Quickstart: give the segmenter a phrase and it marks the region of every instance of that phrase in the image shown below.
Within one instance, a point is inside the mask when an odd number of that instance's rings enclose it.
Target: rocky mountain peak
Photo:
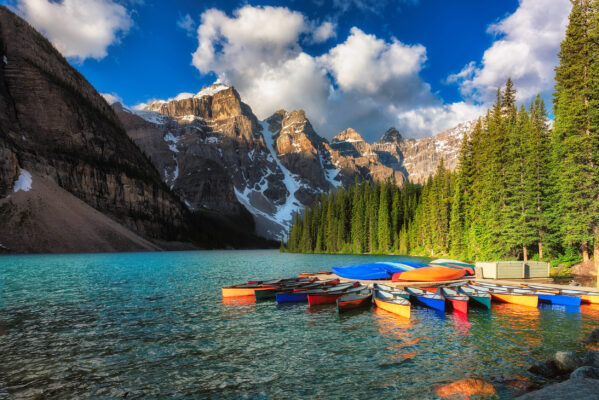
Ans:
[[[339,142],[363,142],[364,140],[361,135],[352,128],[347,128],[347,129],[343,131],[337,135],[333,138],[332,143]]]
[[[402,137],[398,130],[395,127],[391,127],[385,132],[379,141],[381,143],[399,143],[402,139]]]

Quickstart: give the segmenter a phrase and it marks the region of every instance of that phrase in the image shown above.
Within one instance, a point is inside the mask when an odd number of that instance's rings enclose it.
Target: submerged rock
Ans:
[[[589,378],[594,379],[599,379],[599,368],[598,368],[591,366],[582,366],[574,371],[570,376],[571,379]]]
[[[589,350],[585,355],[584,359],[583,360],[583,365],[586,366],[592,366],[598,368],[599,368],[599,351],[597,351]]]
[[[435,391],[438,396],[445,397],[452,397],[457,396],[462,397],[496,395],[496,390],[492,384],[482,379],[474,378],[466,378],[454,382],[437,387]]]
[[[519,400],[544,400],[548,399],[555,400],[565,399],[566,400],[582,399],[589,400],[599,400],[599,390],[597,390],[597,380],[586,378],[581,379],[570,379],[563,382],[550,385],[540,390],[526,394],[517,398]]]
[[[563,372],[569,372],[573,371],[582,365],[582,361],[578,355],[573,351],[560,351],[555,354],[554,359],[555,364],[558,369]]]
[[[490,378],[493,383],[501,384],[507,386],[526,392],[538,389],[542,386],[540,382],[534,380],[529,377],[517,375],[502,374],[500,375],[495,375]]]
[[[584,343],[588,349],[593,350],[599,350],[599,327],[597,327],[587,335],[582,341],[582,343]]]

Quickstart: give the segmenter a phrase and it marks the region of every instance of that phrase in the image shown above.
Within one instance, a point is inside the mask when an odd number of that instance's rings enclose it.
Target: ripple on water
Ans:
[[[488,376],[503,373],[521,374],[528,365],[558,349],[575,349],[577,340],[588,331],[599,317],[599,307],[582,306],[580,310],[536,309],[507,305],[494,305],[492,311],[472,310],[467,317],[415,307],[410,321],[375,308],[338,315],[333,305],[310,309],[304,304],[278,305],[269,301],[255,303],[252,299],[221,299],[220,286],[252,279],[288,276],[307,270],[321,270],[332,266],[370,261],[384,257],[279,254],[275,251],[217,251],[197,252],[0,257],[0,398],[53,398],[76,397],[113,398],[189,397],[238,398],[434,398],[433,385],[469,376]]]

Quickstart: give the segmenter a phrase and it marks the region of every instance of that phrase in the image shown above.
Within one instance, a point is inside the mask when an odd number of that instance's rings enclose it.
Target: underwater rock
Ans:
[[[492,384],[482,379],[476,378],[466,378],[454,382],[437,387],[435,391],[438,396],[445,397],[452,397],[457,396],[462,397],[496,395],[496,390]]]

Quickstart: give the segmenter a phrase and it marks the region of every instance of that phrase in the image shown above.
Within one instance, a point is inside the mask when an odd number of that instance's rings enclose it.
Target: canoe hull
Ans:
[[[404,305],[386,302],[375,298],[374,301],[376,306],[384,310],[392,313],[409,319],[411,314],[411,309],[410,305]]]
[[[410,271],[395,273],[392,278],[392,281],[420,281],[424,282],[452,280],[462,278],[466,272],[462,269],[457,269],[441,266],[435,266],[433,267],[428,267],[418,268]]]
[[[577,296],[553,295],[545,295],[539,294],[538,297],[541,302],[549,303],[558,305],[571,306],[576,306],[574,307],[580,306],[581,302],[581,298]]]
[[[493,298],[502,302],[527,306],[534,307],[538,307],[538,297],[536,296],[520,295],[516,295],[500,293],[492,293]]]
[[[491,298],[489,297],[482,297],[473,295],[469,297],[471,301],[471,302],[474,306],[478,306],[483,307],[487,309],[491,309]]]
[[[299,292],[296,292],[292,293],[278,293],[275,295],[277,303],[286,303],[303,302],[307,301],[307,294],[306,294]]]
[[[580,297],[582,302],[584,303],[591,304],[599,304],[599,296],[595,295],[581,295]]]
[[[441,299],[435,299],[426,297],[418,296],[412,296],[413,299],[420,304],[430,308],[442,311],[445,311],[445,301]]]
[[[466,300],[460,300],[448,299],[450,303],[453,310],[459,312],[466,314],[467,314],[468,308],[468,301]]]
[[[366,307],[370,306],[372,302],[372,296],[368,296],[363,298],[354,300],[344,301],[340,298],[337,299],[337,307],[339,312]]]
[[[273,289],[269,287],[265,288],[228,288],[224,287],[226,288],[222,288],[222,297],[237,297],[254,296],[256,291],[269,290]]]
[[[307,299],[310,307],[311,306],[329,304],[334,304],[338,298],[346,294],[341,292],[339,293],[316,294],[308,294]]]

